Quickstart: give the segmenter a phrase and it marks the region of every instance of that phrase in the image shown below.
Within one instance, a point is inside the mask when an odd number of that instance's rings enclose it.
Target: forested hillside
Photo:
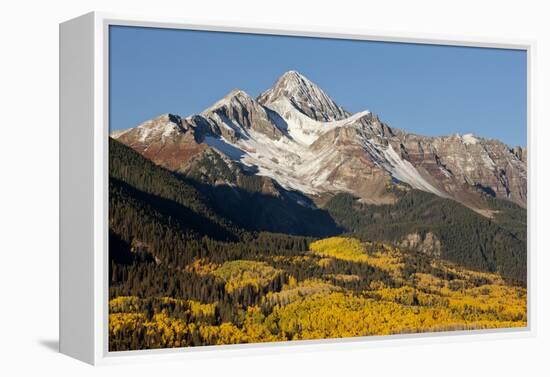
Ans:
[[[370,205],[362,204],[349,194],[338,194],[327,203],[326,207],[333,218],[349,233],[363,240],[374,240],[394,243],[404,239],[407,235],[417,233],[422,236],[429,232],[433,232],[441,244],[441,258],[467,267],[490,272],[498,272],[512,283],[525,284],[527,260],[526,233],[526,210],[514,204],[491,198],[487,199],[496,212],[495,219],[491,220],[452,200],[444,199],[432,194],[416,190],[408,190],[400,194],[400,199],[393,205]]]

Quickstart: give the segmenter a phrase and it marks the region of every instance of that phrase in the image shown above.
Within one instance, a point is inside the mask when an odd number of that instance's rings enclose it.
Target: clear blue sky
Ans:
[[[297,70],[324,89],[338,104],[351,112],[370,110],[391,126],[419,134],[436,136],[457,133],[474,133],[483,137],[496,138],[512,146],[526,144],[526,53],[522,51],[312,38],[271,36],[116,26],[110,30],[110,121],[112,130],[134,127],[144,121],[168,112],[186,116],[201,112],[236,87],[255,97],[271,86],[281,74],[288,70]]]

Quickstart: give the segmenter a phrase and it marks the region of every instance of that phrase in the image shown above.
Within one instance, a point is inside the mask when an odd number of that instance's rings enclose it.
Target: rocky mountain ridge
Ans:
[[[280,77],[273,86],[255,99],[241,90],[234,90],[202,113],[184,118],[176,115],[166,114],[125,131],[112,133],[112,137],[131,147],[152,161],[171,170],[187,174],[194,170],[206,158],[212,159],[213,152],[217,157],[216,161],[233,173],[262,177],[271,194],[276,194],[278,189],[315,199],[341,192],[351,193],[365,203],[376,204],[392,203],[396,198],[391,188],[406,189],[410,187],[455,200],[487,216],[492,216],[481,196],[488,195],[511,201],[523,207],[527,205],[527,178],[526,151],[518,147],[512,149],[499,141],[481,138],[471,134],[436,137],[420,136],[392,128],[368,111],[351,114],[338,105],[319,87],[296,71],[289,71]],[[216,184],[237,185],[236,180],[222,179],[219,170],[213,173],[219,178],[208,181]],[[205,171],[202,175],[207,179],[209,172]]]

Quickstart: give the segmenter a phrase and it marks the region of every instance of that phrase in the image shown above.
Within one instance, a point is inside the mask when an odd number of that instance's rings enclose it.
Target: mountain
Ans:
[[[525,208],[527,199],[527,182],[526,152],[518,147],[512,149],[499,141],[485,139],[471,134],[436,137],[421,136],[392,128],[368,111],[351,114],[338,105],[318,86],[296,71],[289,71],[282,75],[273,86],[255,99],[241,90],[234,90],[202,113],[184,118],[169,114],[146,122],[133,129],[114,133],[112,137],[131,147],[156,163],[171,170],[186,173],[206,154],[216,154],[228,169],[270,179],[279,187],[276,191],[296,192],[320,203],[330,196],[343,192],[352,193],[364,203],[377,204],[395,203],[397,198],[391,187],[412,188],[432,193],[443,198],[450,198],[488,217],[494,216],[494,212],[487,206],[484,196],[511,201]],[[235,184],[226,180],[217,180],[219,184]]]
[[[416,135],[390,126],[367,110],[350,115],[321,89],[298,72],[290,71],[281,76],[272,87],[255,99],[242,90],[234,90],[202,112],[185,118],[172,114],[165,114],[125,131],[113,132],[112,138],[129,147],[164,170],[153,185],[163,185],[168,171],[175,173],[169,180],[171,186],[184,185],[192,197],[199,195],[217,217],[234,227],[253,232],[265,231],[298,236],[327,237],[347,232],[362,240],[384,242],[447,260],[471,268],[499,273],[514,282],[525,282],[527,175],[527,150],[519,147],[511,148],[499,141],[482,138],[471,134],[434,137]],[[172,201],[165,193],[148,193],[151,197],[132,191],[119,182],[135,187],[135,182],[115,175],[112,183],[115,194],[142,200],[148,207],[157,195]],[[175,209],[165,212],[166,203],[162,200],[160,213],[171,218],[178,217]],[[133,172],[138,181],[142,168],[124,167],[121,172]],[[188,224],[185,215],[181,225],[199,232],[201,227],[194,223]],[[214,235],[222,232],[206,221],[204,227]]]

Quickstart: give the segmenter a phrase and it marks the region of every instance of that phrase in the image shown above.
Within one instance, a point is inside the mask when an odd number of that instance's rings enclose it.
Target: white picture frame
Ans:
[[[274,25],[260,25],[252,23],[208,22],[155,17],[143,17],[93,12],[60,24],[60,352],[91,364],[106,364],[130,361],[214,357],[234,355],[277,353],[327,349],[341,349],[415,343],[461,341],[531,337],[536,334],[534,268],[536,252],[533,248],[533,221],[536,209],[533,204],[536,200],[534,168],[537,162],[532,160],[536,127],[532,124],[533,104],[533,58],[535,42],[522,40],[500,40],[454,36],[425,35],[414,33],[403,34],[360,30],[333,29],[304,26]],[[108,70],[109,28],[114,25],[198,30],[361,40],[516,49],[527,51],[528,68],[528,194],[528,327],[519,329],[484,330],[350,338],[333,340],[298,341],[262,344],[211,346],[187,348],[116,352],[108,352],[108,217],[108,196],[109,74]]]

